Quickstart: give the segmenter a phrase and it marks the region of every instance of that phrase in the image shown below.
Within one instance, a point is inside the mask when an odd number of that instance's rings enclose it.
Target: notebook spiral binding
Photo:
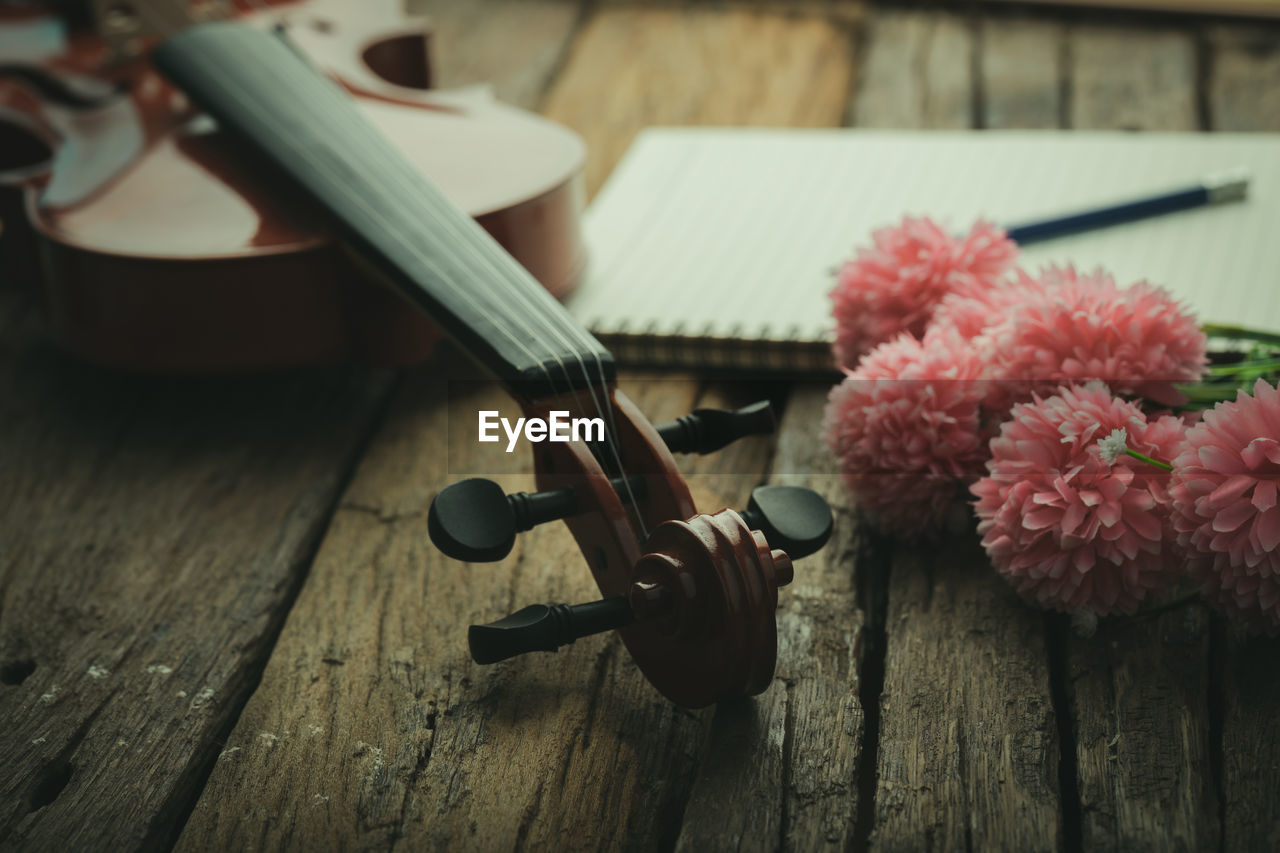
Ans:
[[[705,368],[734,372],[757,371],[793,376],[829,376],[837,372],[830,344],[824,341],[803,340],[794,335],[776,337],[767,326],[753,333],[736,326],[728,330],[729,334],[713,335],[706,329],[691,334],[680,325],[659,334],[650,323],[642,330],[629,330],[623,322],[610,328],[589,327],[611,352],[620,365],[635,367],[674,368]]]

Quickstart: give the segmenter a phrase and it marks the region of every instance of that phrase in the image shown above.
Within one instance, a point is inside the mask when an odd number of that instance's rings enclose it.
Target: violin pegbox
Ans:
[[[442,490],[431,506],[429,528],[433,541],[446,553],[462,559],[500,559],[509,552],[517,532],[548,520],[565,519],[604,597],[599,601],[576,605],[532,605],[491,624],[470,627],[469,642],[477,663],[491,663],[531,651],[552,651],[583,636],[617,628],[634,661],[654,686],[672,701],[688,707],[702,707],[725,697],[758,694],[770,685],[776,660],[776,612],[779,588],[793,580],[792,561],[820,549],[830,535],[833,517],[823,497],[808,489],[788,486],[765,486],[755,489],[747,510],[724,509],[710,514],[697,512],[672,452],[712,452],[741,436],[771,431],[775,422],[767,402],[734,411],[702,410],[654,428],[622,393],[609,390],[611,441],[594,452],[583,442],[544,443],[534,450],[539,492],[505,495],[495,483],[467,480]],[[574,399],[558,398],[525,405],[527,417],[544,417],[552,410],[572,407]]]

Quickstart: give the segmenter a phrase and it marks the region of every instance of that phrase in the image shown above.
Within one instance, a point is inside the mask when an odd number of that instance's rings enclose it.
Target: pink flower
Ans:
[[[1186,447],[1175,461],[1170,491],[1174,502],[1173,522],[1180,544],[1189,554],[1188,572],[1202,585],[1205,595],[1228,613],[1241,619],[1251,629],[1274,634],[1280,632],[1280,510],[1277,504],[1277,484],[1280,479],[1280,392],[1259,378],[1252,397],[1241,391],[1234,402],[1221,402],[1188,431]]]
[[[955,239],[928,218],[906,218],[899,227],[882,228],[873,234],[874,248],[859,250],[854,259],[843,264],[831,295],[837,327],[836,356],[841,364],[852,369],[866,352],[905,331],[921,338],[938,303],[946,294],[961,288],[979,288],[991,285],[1011,268],[1017,256],[1017,246],[989,223],[977,222],[965,239]]]
[[[980,377],[981,364],[975,351],[953,331],[929,332],[922,343],[906,333],[877,347],[832,392],[826,409],[824,438],[838,458],[843,478],[860,506],[874,516],[886,531],[902,534],[926,533],[939,527],[960,494],[960,487],[981,474],[989,434],[983,432],[980,405],[985,393]]]
[[[990,444],[992,458],[987,464],[988,475],[972,486],[982,541],[997,570],[1025,596],[1047,608],[1098,615],[1133,612],[1147,593],[1177,569],[1177,556],[1167,532],[1167,472],[1117,452],[1113,445],[1122,429],[1127,447],[1165,461],[1177,452],[1183,434],[1180,420],[1165,416],[1150,423],[1136,405],[1114,397],[1100,384],[1061,388],[1056,395],[1013,406],[1011,417]]]
[[[993,376],[1002,379],[1010,402],[1029,399],[1033,393],[1046,394],[1059,384],[1102,380],[1118,394],[1136,394],[1166,406],[1185,402],[1173,383],[1197,381],[1204,374],[1207,338],[1192,315],[1162,289],[1143,282],[1119,289],[1112,276],[1101,270],[1080,275],[1071,266],[1046,269],[1038,279],[1019,272],[1018,301],[1004,321],[987,327],[977,345],[984,349]]]
[[[935,311],[931,323],[936,326],[949,326],[966,339],[975,338],[987,329],[1002,322],[1025,298],[1022,288],[1016,283],[1000,281],[989,286],[961,287],[943,297]]]

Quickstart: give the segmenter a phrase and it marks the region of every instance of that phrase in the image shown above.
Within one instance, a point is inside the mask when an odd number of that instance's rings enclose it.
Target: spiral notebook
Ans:
[[[657,129],[642,131],[587,211],[584,227],[590,258],[586,276],[568,306],[625,364],[687,367],[722,367],[802,373],[830,368],[832,327],[828,297],[835,269],[878,228],[908,215],[927,215],[953,230],[965,230],[976,217],[1010,225],[1190,185],[1213,173],[1244,168],[1251,176],[1248,200],[1170,215],[1028,246],[1022,264],[1031,271],[1053,261],[1090,269],[1102,264],[1124,285],[1143,278],[1170,289],[1204,321],[1280,330],[1280,134],[1150,134],[1069,132],[897,132],[862,130]]]

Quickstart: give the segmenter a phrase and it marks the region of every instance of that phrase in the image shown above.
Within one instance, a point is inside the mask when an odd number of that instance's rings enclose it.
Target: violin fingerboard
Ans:
[[[530,399],[612,380],[614,368],[609,352],[482,228],[432,184],[360,114],[349,95],[309,63],[283,37],[230,21],[197,24],[171,37],[154,52],[156,67],[275,172],[283,175],[332,218],[354,254],[429,315],[494,374]]]

